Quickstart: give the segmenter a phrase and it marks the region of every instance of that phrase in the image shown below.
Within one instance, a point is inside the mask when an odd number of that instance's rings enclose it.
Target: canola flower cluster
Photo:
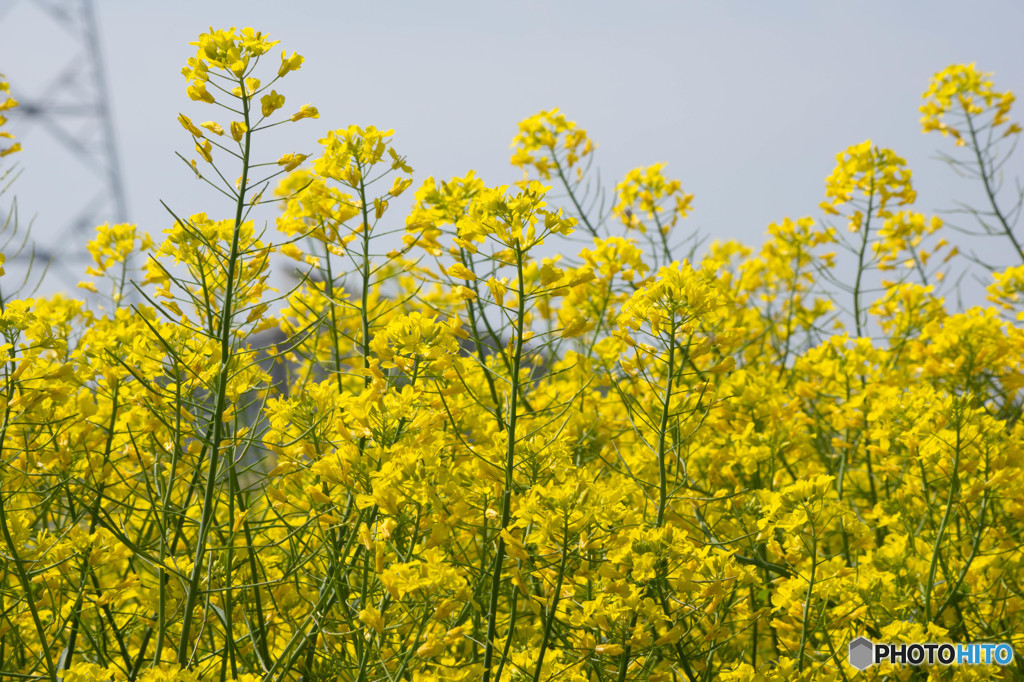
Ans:
[[[627,229],[619,236],[580,198],[595,144],[557,109],[522,122],[512,160],[526,175],[516,186],[489,187],[476,175],[421,182],[403,221],[401,248],[382,254],[377,243],[394,226],[396,201],[413,183],[412,169],[386,129],[352,126],[327,132],[319,154],[266,154],[253,137],[268,127],[319,117],[311,104],[286,115],[278,81],[304,64],[295,52],[267,67],[275,41],[251,29],[209,31],[184,69],[188,98],[238,118],[200,123],[178,116],[196,149],[190,170],[225,196],[225,217],[177,217],[158,243],[133,225],[101,226],[89,246],[94,262],[82,287],[109,297],[106,309],[64,296],[0,301],[0,670],[14,679],[179,681],[332,680],[732,681],[854,679],[845,646],[859,635],[890,642],[1005,641],[1024,647],[1024,510],[1022,265],[992,272],[991,307],[953,311],[939,293],[956,253],[939,219],[914,212],[911,173],[897,153],[865,142],[842,152],[826,183],[825,216],[847,221],[847,234],[807,217],[773,223],[761,248],[716,241],[701,255],[677,256],[693,198],[657,164],[628,173],[609,213]],[[923,127],[962,139],[955,115],[981,130],[1020,131],[1008,118],[1012,98],[968,65],[939,72],[926,94]],[[1014,678],[1019,665],[931,670],[934,679]],[[267,280],[279,254],[303,273],[293,289],[277,297]],[[841,294],[826,289],[845,245],[853,256],[857,283]],[[543,258],[537,248],[583,231],[589,238],[576,257]],[[281,207],[275,230],[258,231],[250,215],[268,196]],[[910,679],[914,670],[883,664],[861,674],[864,679]],[[133,277],[142,302],[125,303]],[[144,258],[137,276],[127,267],[134,253]]]

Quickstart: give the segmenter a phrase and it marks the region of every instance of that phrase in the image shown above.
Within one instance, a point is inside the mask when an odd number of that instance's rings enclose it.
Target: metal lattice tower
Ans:
[[[89,257],[84,245],[92,237],[95,226],[105,222],[126,222],[128,211],[112,116],[109,104],[110,100],[92,0],[23,0],[49,19],[48,25],[63,30],[63,36],[34,36],[36,40],[59,40],[69,54],[64,64],[41,89],[34,91],[24,83],[11,83],[12,93],[20,104],[9,114],[20,140],[33,127],[41,127],[54,138],[67,153],[81,163],[91,179],[95,179],[95,188],[80,206],[73,207],[71,217],[59,225],[47,225],[45,239],[34,235],[36,259],[51,260],[49,273],[59,275],[72,287],[81,277],[82,266]],[[10,12],[16,0],[0,0],[0,20]]]

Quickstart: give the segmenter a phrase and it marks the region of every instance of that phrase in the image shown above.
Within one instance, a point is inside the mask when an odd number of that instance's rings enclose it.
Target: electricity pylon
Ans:
[[[10,117],[20,140],[31,126],[41,127],[55,139],[63,149],[80,162],[95,183],[95,189],[62,225],[43,225],[47,233],[44,240],[35,235],[35,258],[50,262],[50,273],[59,275],[72,287],[79,278],[84,260],[90,257],[85,247],[96,225],[105,222],[126,222],[128,210],[118,154],[108,89],[92,0],[24,0],[65,31],[66,40],[52,42],[69,51],[67,61],[44,86],[35,92],[24,83],[11,83],[12,93],[19,102]],[[5,15],[17,0],[0,0]],[[41,42],[50,42],[42,35],[34,37]]]

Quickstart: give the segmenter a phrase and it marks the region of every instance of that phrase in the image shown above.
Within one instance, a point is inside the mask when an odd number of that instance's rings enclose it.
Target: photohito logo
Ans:
[[[959,665],[1007,665],[1014,660],[1014,651],[1008,643],[972,643],[968,644],[934,643],[915,643],[905,644],[873,643],[865,637],[859,637],[849,643],[849,664],[862,671],[875,664],[885,662],[917,666],[924,664]]]

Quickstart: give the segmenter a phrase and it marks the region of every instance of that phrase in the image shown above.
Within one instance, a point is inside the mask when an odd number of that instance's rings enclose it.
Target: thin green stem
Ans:
[[[959,488],[958,471],[962,446],[961,415],[956,416],[956,441],[949,487],[944,512],[939,526],[937,530],[930,563],[926,590],[923,595],[925,608],[925,623],[931,623],[933,618],[931,606],[937,568],[941,552],[943,538],[952,513],[954,500]],[[937,612],[934,616],[939,616],[942,612]]]
[[[668,436],[668,422],[670,414],[670,406],[673,389],[676,327],[674,318],[670,329],[669,350],[667,365],[667,375],[665,390],[663,396],[662,413],[660,419],[657,449],[657,456],[659,471],[659,500],[655,528],[663,527],[668,498],[666,463],[666,452]]]
[[[539,682],[543,668],[543,663],[550,638],[552,628],[556,619],[558,606],[565,574],[568,555],[569,533],[569,512],[567,511],[564,518],[563,535],[563,541],[561,549],[561,558],[555,588],[552,598],[552,602],[547,614],[541,643],[539,648],[538,657],[533,680]]]
[[[177,652],[178,663],[182,667],[188,667],[191,641],[191,628],[199,591],[207,540],[214,517],[216,502],[215,493],[221,446],[224,435],[224,424],[223,415],[226,408],[227,389],[230,376],[230,365],[232,345],[232,323],[235,287],[235,274],[239,256],[239,245],[246,195],[252,132],[249,128],[250,114],[250,97],[246,92],[244,79],[239,79],[242,90],[243,120],[247,129],[244,135],[241,176],[230,252],[228,257],[224,301],[219,328],[220,342],[220,364],[217,380],[217,395],[212,419],[213,425],[206,485],[201,518],[196,543],[195,556],[185,595],[185,605],[182,617],[182,630]]]
[[[492,576],[488,614],[488,623],[484,657],[483,682],[489,682],[495,642],[503,563],[506,550],[504,540],[500,533],[509,525],[511,513],[511,496],[515,463],[516,432],[520,386],[520,369],[522,359],[526,296],[525,292],[524,253],[518,241],[514,247],[517,272],[518,313],[514,330],[515,336],[510,378],[511,390],[509,405],[509,417],[507,421],[507,442],[504,489],[502,499],[501,522],[499,527],[494,570]],[[510,622],[507,637],[512,638],[514,624]],[[500,678],[496,675],[495,682],[500,682]]]
[[[43,625],[33,597],[31,583],[26,572],[23,559],[18,555],[17,546],[10,531],[10,525],[7,517],[6,500],[2,490],[0,492],[0,524],[7,550],[22,588],[26,603],[39,639],[39,645],[42,650],[41,655],[45,664],[48,677],[55,682],[57,678],[56,670],[50,652],[50,640]],[[13,380],[9,370],[6,377],[6,404],[3,423],[0,427],[0,453],[2,453],[6,443],[8,428],[10,424],[11,409],[10,405],[14,389]],[[13,369],[13,359],[8,365]]]
[[[861,307],[862,281],[866,268],[866,261],[867,249],[869,242],[872,214],[874,210],[875,184],[874,176],[872,174],[868,195],[868,205],[861,231],[861,242],[858,252],[858,260],[856,276],[852,294],[857,338],[864,336],[861,322],[862,311]]]
[[[1024,250],[1014,234],[1012,228],[999,206],[991,178],[986,166],[971,114],[964,107],[964,112],[971,140],[971,147],[974,152],[985,192],[993,212],[1004,232],[1011,242],[1017,255],[1024,261]]]
[[[817,535],[812,533],[811,542],[811,570],[802,614],[801,625],[801,634],[798,655],[798,669],[802,671],[803,669],[808,632],[808,626],[810,607],[816,578],[817,558]]]

